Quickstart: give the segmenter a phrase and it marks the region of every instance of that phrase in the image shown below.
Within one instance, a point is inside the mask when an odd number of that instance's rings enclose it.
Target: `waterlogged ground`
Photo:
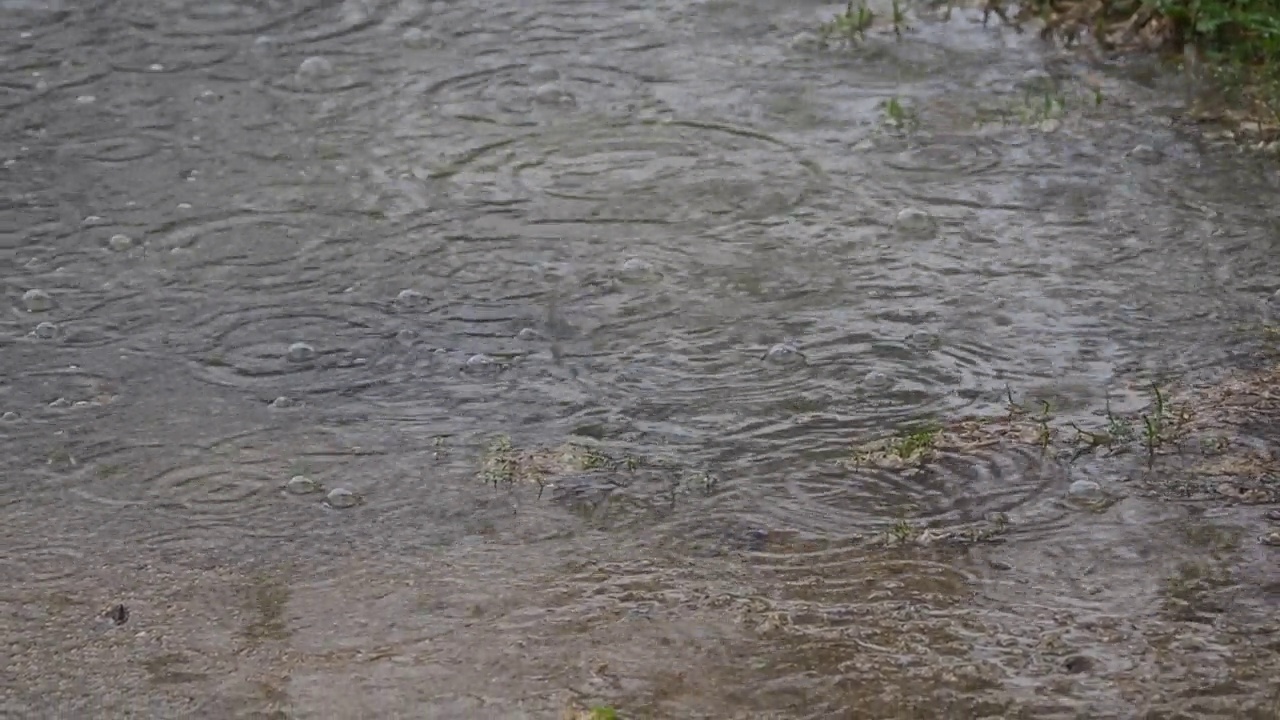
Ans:
[[[911,8],[900,40],[884,7],[864,41],[821,43],[816,29],[844,6],[813,2],[281,0],[0,1],[0,423],[0,710],[8,718],[559,718],[610,705],[624,718],[1275,718],[1277,573],[1269,374],[1257,375],[1279,276],[1275,167],[1201,142],[1172,119],[1185,98],[1178,81],[1140,66],[1093,66],[971,12]]]

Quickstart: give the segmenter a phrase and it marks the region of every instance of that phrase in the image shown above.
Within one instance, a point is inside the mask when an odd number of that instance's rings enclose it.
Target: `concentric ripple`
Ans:
[[[892,170],[910,174],[913,178],[953,180],[959,176],[985,174],[1001,166],[1002,160],[1002,151],[996,139],[990,136],[974,135],[943,135],[939,134],[888,143],[883,147],[869,153],[878,163]]]
[[[102,163],[113,164],[125,164],[153,156],[160,148],[162,140],[142,134],[134,134],[88,140],[67,142],[59,147],[59,152]]]
[[[54,545],[43,541],[29,544],[8,547],[0,561],[0,579],[10,588],[20,585],[40,587],[55,586],[60,582],[74,576],[82,570],[83,553],[73,548]]]
[[[456,191],[483,204],[497,205],[526,204],[533,221],[576,223],[669,223],[693,221],[725,222],[780,213],[796,205],[819,184],[819,172],[794,149],[760,132],[728,125],[679,121],[577,126],[566,126],[489,145],[461,157],[451,165],[438,170],[435,176],[450,179]]]
[[[218,281],[237,289],[285,286],[293,290],[315,285],[332,285],[333,278],[324,261],[342,262],[353,252],[344,238],[336,237],[331,229],[320,230],[314,226],[315,215],[305,216],[296,213],[243,211],[225,216],[198,218],[176,224],[171,230],[151,241],[162,254],[160,262],[167,266],[201,273],[207,285]]]
[[[337,3],[312,3],[299,0],[270,0],[266,2],[239,0],[212,3],[199,0],[172,0],[168,3],[132,2],[120,11],[138,31],[171,40],[186,39],[232,38],[255,35],[267,35],[282,43],[292,44],[310,42],[346,35],[373,26],[383,11],[379,3],[368,0],[347,0]]]
[[[857,533],[878,532],[903,519],[941,531],[996,521],[1007,525],[1007,532],[1034,534],[1053,527],[1068,515],[1061,502],[1068,484],[1065,471],[1050,459],[1041,457],[1039,448],[997,444],[962,450],[942,450],[920,470],[883,469],[854,462],[852,447],[859,438],[849,438],[850,449],[841,457],[832,458],[830,453],[821,462],[775,461],[756,468],[777,481],[756,483],[747,491],[762,509],[771,527],[791,529],[819,538],[848,537]]]
[[[653,97],[651,80],[618,67],[586,64],[579,61],[556,62],[556,57],[528,62],[508,63],[468,72],[436,82],[424,88],[408,87],[405,91],[432,101],[441,113],[461,118],[477,118],[509,125],[529,125],[570,112],[588,111],[609,117],[654,118],[669,111]]]
[[[78,454],[76,469],[61,479],[70,495],[92,506],[110,509],[128,525],[135,525],[145,517],[145,526],[132,528],[148,541],[166,545],[218,544],[267,539],[280,540],[296,536],[324,520],[323,495],[295,496],[283,491],[284,484],[293,474],[326,464],[321,454],[326,450],[313,439],[264,430],[236,435],[203,446],[135,443],[123,441],[101,443]],[[326,448],[332,456],[348,452],[346,448]]]
[[[213,384],[254,389],[277,396],[285,391],[307,393],[353,392],[383,382],[369,367],[372,358],[391,342],[385,314],[358,305],[325,303],[317,306],[269,306],[219,312],[196,321],[193,340],[187,350],[188,357],[196,363],[195,377]]]

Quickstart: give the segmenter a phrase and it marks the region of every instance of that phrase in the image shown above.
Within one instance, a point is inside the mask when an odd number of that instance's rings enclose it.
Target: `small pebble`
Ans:
[[[795,364],[805,362],[806,356],[793,345],[788,343],[779,343],[771,347],[766,353],[763,359],[767,362],[775,364],[784,365]]]
[[[1264,516],[1268,521],[1273,522],[1280,522],[1280,509],[1271,509],[1266,512]]]
[[[44,312],[52,309],[54,305],[53,297],[44,290],[36,289],[26,290],[22,297],[22,301],[25,308],[28,312]]]
[[[517,339],[524,341],[534,341],[543,339],[542,335],[537,331],[532,328],[527,327],[520,330],[517,334]]]
[[[34,335],[39,338],[44,339],[49,339],[55,337],[58,331],[58,327],[54,323],[45,321],[38,324],[34,330]]]
[[[328,59],[317,56],[313,56],[305,59],[300,65],[298,71],[298,75],[305,79],[315,79],[332,75],[333,71],[332,63]]]
[[[277,409],[289,409],[297,406],[297,402],[290,398],[283,396],[279,396],[270,403],[270,407]]]
[[[71,401],[64,397],[60,397],[50,403],[49,407],[58,409],[70,407],[72,405]]]
[[[91,215],[85,217],[82,221],[82,226],[89,227],[100,225],[104,222],[103,218],[101,216]]]
[[[92,95],[81,95],[76,97],[76,102],[79,104],[91,104],[96,101],[96,97]]]
[[[116,252],[122,252],[126,251],[132,247],[133,243],[132,239],[126,235],[122,234],[114,234],[108,241],[109,247]]]
[[[12,422],[16,421],[20,418],[17,412],[11,411],[7,411],[0,415],[0,420],[7,422]]]
[[[1259,537],[1259,543],[1270,546],[1280,546],[1280,531],[1268,533]]]
[[[1074,499],[1092,500],[1102,498],[1102,492],[1101,487],[1097,482],[1086,480],[1079,480],[1072,482],[1068,489],[1068,495]]]
[[[286,484],[286,490],[290,493],[296,495],[301,495],[313,493],[320,490],[320,486],[313,480],[303,475],[295,475]]]
[[[73,402],[73,407],[78,408],[82,408],[90,406],[92,403],[85,400],[77,401]]]
[[[295,342],[288,347],[287,354],[288,361],[296,363],[301,363],[313,360],[316,356],[316,350],[311,345],[301,342]]]
[[[353,507],[359,503],[359,498],[356,494],[349,490],[344,488],[335,488],[327,493],[325,501],[329,506],[338,509],[344,509]]]
[[[895,227],[902,232],[917,234],[929,233],[936,229],[936,224],[932,214],[922,209],[909,207],[900,210],[895,218]]]
[[[1045,133],[1051,133],[1055,132],[1061,128],[1062,122],[1056,118],[1048,118],[1038,124],[1038,129]]]
[[[122,604],[117,604],[105,612],[104,616],[108,621],[117,626],[123,625],[128,622],[130,615],[128,608]]]

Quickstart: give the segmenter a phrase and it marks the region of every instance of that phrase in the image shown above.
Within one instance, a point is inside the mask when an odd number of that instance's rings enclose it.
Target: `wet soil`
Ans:
[[[901,37],[881,22],[854,43],[829,43],[817,32],[844,4],[741,2],[290,0],[262,2],[0,0],[0,543],[0,713],[8,717],[565,718],[608,705],[625,718],[1275,718],[1277,705],[1274,347],[1277,170],[1253,157],[1207,144],[1172,120],[1186,100],[1178,79],[1084,59],[962,8],[911,7]]]

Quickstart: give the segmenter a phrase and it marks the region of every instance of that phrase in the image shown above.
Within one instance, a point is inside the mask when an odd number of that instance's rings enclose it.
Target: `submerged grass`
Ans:
[[[1141,410],[1123,414],[1115,412],[1107,401],[1105,414],[1092,421],[1057,417],[1049,402],[1041,400],[1037,405],[1018,402],[1009,388],[1005,415],[973,416],[905,428],[894,435],[858,443],[846,463],[854,467],[869,466],[911,475],[929,471],[939,453],[970,453],[1005,444],[1034,446],[1055,460],[1071,464],[1085,456],[1104,458],[1128,455],[1139,460],[1145,475],[1164,494],[1215,494],[1237,500],[1257,501],[1280,495],[1280,460],[1270,461],[1243,443],[1230,440],[1256,406],[1253,398],[1270,398],[1267,388],[1280,376],[1280,366],[1270,373],[1231,380],[1213,392],[1181,390],[1175,402],[1169,388],[1152,382],[1147,388],[1149,403]]]

